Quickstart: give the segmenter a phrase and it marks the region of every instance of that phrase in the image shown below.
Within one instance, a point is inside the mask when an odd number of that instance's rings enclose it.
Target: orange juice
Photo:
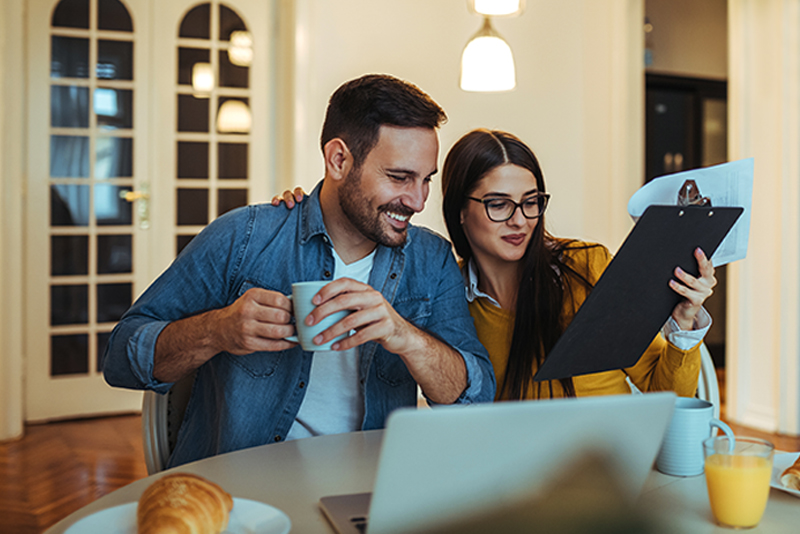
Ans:
[[[771,459],[757,456],[714,454],[705,458],[705,473],[712,512],[719,522],[729,526],[740,527],[751,527],[757,525],[761,518],[765,509],[769,493],[772,467]]]

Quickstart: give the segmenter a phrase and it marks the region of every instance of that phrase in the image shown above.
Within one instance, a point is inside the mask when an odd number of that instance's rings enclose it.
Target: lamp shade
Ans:
[[[248,105],[239,100],[227,100],[220,106],[217,119],[217,130],[221,133],[249,133],[252,125],[252,118]]]
[[[475,13],[485,16],[516,16],[522,13],[524,9],[524,0],[469,0],[470,9]]]
[[[207,97],[214,88],[214,72],[210,63],[195,63],[193,67],[192,76],[192,85],[194,93],[196,97]]]
[[[510,46],[494,31],[488,18],[485,18],[483,27],[467,44],[462,54],[460,84],[462,90],[474,92],[491,92],[508,91],[516,87],[514,58]]]

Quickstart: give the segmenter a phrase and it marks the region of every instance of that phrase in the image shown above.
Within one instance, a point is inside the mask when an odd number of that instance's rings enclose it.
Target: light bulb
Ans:
[[[220,106],[217,119],[217,128],[220,133],[249,133],[252,125],[252,118],[248,105],[239,100],[227,100]]]
[[[194,95],[199,98],[207,98],[214,87],[214,74],[213,69],[210,63],[195,63],[193,67],[192,78],[192,84]]]

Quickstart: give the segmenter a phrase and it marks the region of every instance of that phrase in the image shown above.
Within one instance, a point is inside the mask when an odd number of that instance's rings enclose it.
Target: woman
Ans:
[[[685,299],[676,306],[664,330],[670,342],[658,335],[634,367],[548,382],[533,382],[532,378],[611,260],[610,252],[601,245],[553,237],[545,229],[544,212],[548,202],[542,171],[534,154],[521,140],[506,132],[478,129],[468,133],[456,142],[445,159],[442,181],[444,217],[451,240],[461,261],[469,306],[479,338],[488,351],[493,364],[498,386],[496,400],[550,398],[629,393],[628,379],[642,391],[671,390],[682,396],[694,396],[701,364],[699,345],[710,324],[710,318],[702,305],[716,283],[713,266],[700,249],[695,251],[701,277],[695,278],[677,267],[670,286]],[[304,196],[300,188],[273,199],[274,205],[284,200],[290,208]]]
[[[542,172],[535,155],[522,141],[509,133],[479,129],[468,133],[455,143],[446,157],[442,178],[444,215],[449,234],[462,263],[470,309],[480,339],[490,354],[498,384],[497,399],[520,399],[628,393],[627,376],[640,390],[674,390],[680,395],[694,395],[700,364],[699,344],[710,320],[702,305],[716,283],[712,264],[699,249],[695,253],[700,269],[700,277],[696,278],[677,268],[670,286],[685,299],[677,305],[666,328],[675,343],[684,342],[682,349],[658,335],[636,365],[631,368],[579,376],[554,382],[533,382],[532,377],[567,326],[610,261],[612,255],[601,245],[556,238],[545,230],[544,213],[548,200]],[[698,321],[704,327],[691,341],[681,340]]]

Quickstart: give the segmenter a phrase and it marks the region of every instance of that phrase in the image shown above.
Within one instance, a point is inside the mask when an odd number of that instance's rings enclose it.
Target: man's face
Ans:
[[[422,210],[429,193],[431,176],[437,172],[438,137],[434,129],[422,128],[403,128],[383,125],[380,129],[378,142],[368,154],[359,170],[349,172],[339,189],[339,201],[342,210],[352,224],[360,233],[373,242],[392,247],[400,246],[405,243],[409,221],[412,215]]]

